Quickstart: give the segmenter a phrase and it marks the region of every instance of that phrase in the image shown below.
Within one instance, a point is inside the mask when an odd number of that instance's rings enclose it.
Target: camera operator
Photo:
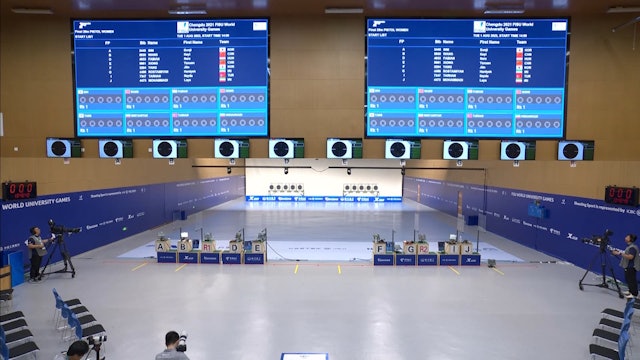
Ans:
[[[35,282],[39,281],[39,272],[43,256],[47,254],[46,250],[45,245],[48,241],[54,239],[54,235],[52,235],[51,239],[42,239],[40,229],[36,226],[30,227],[30,232],[31,236],[27,239],[27,246],[29,249],[29,258],[31,263],[30,272],[30,282]]]
[[[180,335],[175,331],[170,331],[166,334],[165,339],[166,349],[162,352],[156,355],[155,359],[158,360],[189,360],[189,359],[184,352],[180,352],[176,349],[180,341]]]
[[[619,250],[614,250],[613,255],[620,255],[622,258],[620,264],[620,266],[624,269],[625,277],[629,290],[625,295],[626,299],[638,298],[638,287],[636,275],[637,271],[640,270],[640,261],[639,250],[635,242],[638,237],[634,234],[627,234],[624,239],[627,246],[624,253]]]
[[[81,360],[83,356],[84,356],[90,351],[88,343],[82,340],[77,340],[71,344],[66,353],[63,353],[56,356],[54,360]]]

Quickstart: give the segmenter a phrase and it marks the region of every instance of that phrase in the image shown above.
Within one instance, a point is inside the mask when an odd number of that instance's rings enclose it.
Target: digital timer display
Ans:
[[[632,187],[607,186],[605,190],[605,202],[613,204],[633,206],[638,206],[639,202],[639,188]]]
[[[37,182],[7,182],[2,184],[2,200],[7,201],[37,198]]]

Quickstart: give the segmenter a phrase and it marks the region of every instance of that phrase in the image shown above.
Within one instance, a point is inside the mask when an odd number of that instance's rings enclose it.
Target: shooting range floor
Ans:
[[[327,352],[331,360],[485,359],[586,359],[592,332],[601,318],[600,311],[607,306],[621,310],[625,302],[612,290],[589,286],[580,292],[577,282],[586,271],[491,233],[478,232],[477,227],[467,227],[461,238],[480,243],[480,251],[485,259],[507,254],[495,267],[374,267],[362,247],[371,248],[372,234],[378,233],[389,241],[394,228],[396,243],[413,238],[414,228],[425,234],[432,247],[456,231],[456,219],[411,201],[382,204],[249,203],[238,199],[170,224],[134,236],[72,258],[77,273],[74,279],[67,273],[50,274],[41,282],[16,286],[12,308],[2,307],[3,314],[11,309],[23,311],[40,350],[39,359],[49,359],[68,346],[53,325],[54,301],[51,290],[55,287],[65,299],[78,298],[107,330],[108,340],[104,345],[107,359],[150,359],[164,348],[164,334],[170,330],[189,332],[187,355],[192,359],[253,359],[278,360],[283,352]],[[248,241],[267,228],[270,261],[265,265],[211,265],[157,264],[153,258],[153,242],[160,231],[175,240],[181,231],[188,231],[191,238],[200,238],[200,232],[212,233],[220,248],[242,228]],[[589,272],[584,283],[597,285],[602,278]],[[52,271],[61,268],[61,264],[53,264]],[[639,358],[640,351],[634,351],[633,358]]]

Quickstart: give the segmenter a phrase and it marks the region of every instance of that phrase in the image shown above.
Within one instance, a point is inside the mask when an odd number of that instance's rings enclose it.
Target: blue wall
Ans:
[[[23,251],[24,264],[28,264],[28,252],[24,242],[29,236],[29,227],[39,226],[44,238],[50,235],[48,220],[52,219],[57,224],[69,228],[82,228],[80,233],[65,235],[65,243],[69,252],[73,256],[122,239],[172,221],[183,210],[187,216],[245,195],[245,176],[240,176],[227,177],[180,182],[79,192],[42,196],[32,200],[1,202],[0,225],[0,251]],[[51,260],[53,262],[62,260],[57,250]]]
[[[457,216],[457,207],[458,191],[462,192],[463,216],[486,214],[486,230],[492,232],[516,242],[587,269],[592,260],[597,257],[592,269],[600,274],[600,264],[599,247],[584,243],[580,240],[597,235],[602,235],[607,228],[615,232],[610,238],[612,248],[625,249],[624,236],[629,233],[640,234],[640,208],[624,207],[608,204],[600,200],[545,193],[541,193],[510,189],[419,178],[405,177],[403,193],[404,197],[454,216]],[[528,215],[528,206],[537,200],[548,212],[548,218],[538,218]],[[618,280],[623,280],[623,271],[618,267],[619,259],[608,254]]]

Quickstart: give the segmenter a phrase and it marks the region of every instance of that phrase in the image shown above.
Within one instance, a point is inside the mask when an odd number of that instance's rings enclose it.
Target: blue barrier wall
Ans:
[[[227,177],[161,184],[98,190],[41,196],[35,199],[21,201],[1,202],[0,225],[0,251],[23,251],[24,264],[28,264],[28,254],[25,242],[29,235],[29,227],[40,226],[43,238],[50,236],[48,220],[52,219],[56,224],[69,228],[81,228],[81,232],[64,236],[69,253],[73,256],[122,239],[175,220],[175,214],[193,214],[242,196],[245,192],[245,176],[240,176]],[[51,259],[52,262],[62,260],[57,250]]]
[[[486,230],[547,254],[572,263],[585,269],[590,268],[600,274],[600,249],[594,245],[582,243],[581,239],[604,235],[606,228],[615,232],[610,238],[610,246],[620,249],[625,249],[624,236],[629,233],[640,234],[640,209],[636,207],[625,207],[608,204],[600,200],[545,193],[531,192],[519,190],[420,178],[405,177],[403,196],[453,216],[457,216],[457,206],[458,192],[462,192],[462,211],[464,216],[486,214]],[[539,202],[548,216],[541,218],[529,215],[529,206],[535,202]],[[623,273],[618,264],[620,260],[607,252],[618,279],[623,279]],[[590,262],[595,259],[594,265],[590,267]]]

